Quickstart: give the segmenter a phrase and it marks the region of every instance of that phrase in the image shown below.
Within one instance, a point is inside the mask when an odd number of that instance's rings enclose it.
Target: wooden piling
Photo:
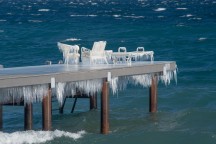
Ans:
[[[152,76],[152,83],[150,88],[149,89],[149,112],[155,113],[156,111],[157,113],[157,78],[154,74],[154,76]]]
[[[104,80],[102,88],[101,99],[101,134],[108,134],[109,132],[109,82],[108,84],[107,80]]]
[[[95,109],[97,109],[97,91],[94,95],[90,96],[90,110]]]
[[[74,103],[72,108],[71,113],[73,113],[74,112],[77,101],[78,97],[75,97]]]
[[[33,108],[32,103],[27,104],[27,102],[24,107],[24,129],[27,130],[32,130],[33,126],[33,121],[32,123],[33,119]]]
[[[65,103],[67,98],[65,97],[62,105],[60,106],[59,107],[59,113],[62,114],[63,114]]]
[[[0,104],[0,129],[4,128],[3,127],[3,106],[4,105]]]
[[[51,112],[52,111],[51,108],[52,103],[51,102],[51,88],[49,84],[49,88],[47,94],[43,99],[42,104],[42,126],[43,130],[47,131],[51,130],[52,121],[52,117]]]

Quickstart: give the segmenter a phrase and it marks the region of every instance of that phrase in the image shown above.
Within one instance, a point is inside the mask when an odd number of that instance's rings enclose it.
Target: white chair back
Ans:
[[[94,42],[91,52],[94,54],[103,54],[105,52],[106,42],[107,41],[97,41],[99,42]]]

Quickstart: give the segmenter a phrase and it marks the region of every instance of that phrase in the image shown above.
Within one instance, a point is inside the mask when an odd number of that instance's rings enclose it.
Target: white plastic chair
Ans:
[[[58,42],[57,44],[60,51],[62,51],[63,55],[64,63],[67,64],[78,64],[79,62],[80,55],[79,52],[79,46],[77,45],[71,45],[65,44]]]
[[[108,62],[107,57],[105,49],[106,43],[106,41],[97,41],[99,42],[94,42],[92,49],[93,50],[88,49],[84,47],[81,48],[82,56],[82,61],[84,61],[84,59],[88,59],[91,65],[92,64],[108,64]]]

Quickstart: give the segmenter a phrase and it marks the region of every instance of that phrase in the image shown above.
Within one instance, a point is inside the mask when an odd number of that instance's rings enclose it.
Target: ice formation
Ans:
[[[176,70],[170,70],[170,64],[165,64],[162,75],[149,74],[137,75],[127,76],[115,77],[111,77],[111,73],[110,75],[111,79],[109,77],[110,87],[112,91],[114,95],[115,94],[127,88],[128,84],[136,85],[140,85],[144,87],[150,87],[152,82],[152,77],[153,75],[157,76],[157,79],[166,85],[169,85],[172,79],[176,79],[175,80],[177,84],[177,75]],[[37,102],[41,102],[43,98],[48,95],[47,94],[49,89],[49,85],[47,84],[43,84],[41,85],[37,85],[18,87],[8,88],[4,88],[0,89],[0,99],[1,103],[19,103],[23,101],[26,103]],[[103,79],[91,79],[93,80],[89,80],[70,82],[63,83],[61,82],[57,82],[55,88],[52,89],[52,95],[56,97],[60,105],[62,105],[63,101],[66,96],[73,96],[78,92],[82,94],[86,94],[90,96],[94,95],[97,91],[98,93],[101,91],[103,84]]]
[[[165,85],[169,85],[171,80],[174,78],[177,84],[177,75],[176,70],[172,71],[170,69],[170,64],[165,64],[164,68],[163,69],[163,75],[159,76],[159,78]]]
[[[93,80],[89,80],[73,82],[63,83],[57,83],[56,86],[56,95],[58,102],[59,100],[60,105],[62,105],[63,99],[67,96],[74,96],[76,93],[77,92],[85,94],[92,95],[96,93],[97,92],[101,91],[102,85],[102,79],[95,79]]]
[[[14,103],[19,103],[23,100],[26,103],[37,102],[41,102],[43,98],[43,97],[47,95],[48,85],[48,84],[46,85],[36,85],[30,86],[18,87],[10,88],[0,89],[0,101],[3,103],[9,102]]]

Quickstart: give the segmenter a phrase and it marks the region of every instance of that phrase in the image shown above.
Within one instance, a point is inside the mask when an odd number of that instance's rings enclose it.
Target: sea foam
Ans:
[[[82,136],[87,133],[84,131],[80,131],[76,133],[74,133],[63,131],[58,130],[50,131],[36,131],[30,130],[32,131],[21,131],[10,133],[6,133],[0,132],[0,138],[1,136],[0,143],[9,144],[24,144],[28,143],[29,144],[42,143],[53,140],[56,138],[65,137],[71,138],[74,140],[76,140],[82,137]]]

